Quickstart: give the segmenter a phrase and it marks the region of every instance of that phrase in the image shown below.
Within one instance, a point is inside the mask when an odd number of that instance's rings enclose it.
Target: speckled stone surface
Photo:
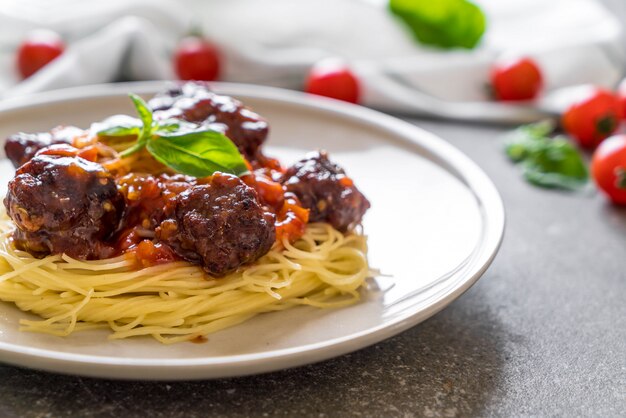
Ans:
[[[0,365],[0,417],[85,417],[302,416],[327,417],[338,416],[433,416],[624,416],[626,409],[626,211],[608,205],[596,192],[576,194],[542,190],[524,184],[517,170],[504,159],[500,142],[501,128],[427,121],[415,122],[450,141],[479,163],[495,182],[506,204],[508,223],[502,248],[491,268],[472,289],[435,317],[385,342],[342,357],[311,366],[259,376],[215,381],[171,383],[122,382],[63,376]]]

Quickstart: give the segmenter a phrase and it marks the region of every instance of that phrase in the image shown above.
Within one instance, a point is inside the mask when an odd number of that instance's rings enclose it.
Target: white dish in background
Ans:
[[[380,270],[382,275],[370,280],[370,289],[358,305],[336,310],[322,310],[306,307],[261,315],[243,324],[211,335],[205,344],[182,343],[165,346],[150,338],[109,341],[105,330],[80,333],[64,338],[18,331],[18,319],[29,316],[8,303],[0,303],[0,361],[28,367],[73,374],[112,378],[177,380],[224,377],[260,373],[307,364],[347,353],[381,341],[423,321],[445,307],[471,286],[484,273],[497,251],[503,234],[504,212],[498,192],[485,174],[461,152],[437,137],[405,122],[372,110],[295,92],[256,86],[214,83],[215,91],[235,96],[269,120],[271,131],[266,153],[290,162],[317,148],[327,148],[332,159],[342,165],[373,204],[364,221],[364,229],[369,238],[371,266]],[[52,92],[0,103],[0,139],[18,131],[46,131],[58,124],[71,124],[82,127],[116,113],[134,114],[127,92],[150,95],[164,88],[162,81],[93,86]],[[4,157],[0,162],[0,178],[3,193],[14,169]]]

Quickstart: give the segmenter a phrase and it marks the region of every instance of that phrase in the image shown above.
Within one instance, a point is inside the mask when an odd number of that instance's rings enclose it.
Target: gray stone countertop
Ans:
[[[482,166],[501,192],[507,211],[507,227],[502,247],[492,266],[473,288],[436,316],[393,338],[363,350],[322,363],[264,375],[222,380],[173,383],[113,381],[59,375],[0,365],[0,417],[83,417],[301,416],[445,416],[624,416],[626,409],[626,210],[611,206],[596,192],[576,194],[538,189],[524,183],[517,169],[508,163],[502,153],[500,137],[504,128],[430,121],[414,122],[450,141]]]

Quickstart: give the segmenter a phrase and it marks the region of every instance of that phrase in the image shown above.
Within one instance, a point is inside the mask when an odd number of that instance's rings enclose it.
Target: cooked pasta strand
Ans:
[[[189,340],[241,323],[260,313],[284,310],[299,305],[332,308],[350,305],[359,301],[359,292],[370,272],[366,256],[366,237],[358,234],[345,235],[324,223],[310,224],[304,236],[295,243],[283,242],[284,249],[277,246],[254,264],[221,279],[209,278],[199,267],[185,262],[176,262],[135,270],[132,261],[123,256],[106,260],[80,261],[62,254],[38,259],[13,247],[10,240],[13,225],[5,217],[0,223],[0,300],[15,303],[20,309],[39,315],[44,320],[20,320],[22,330],[63,336],[87,329],[105,327],[111,330],[110,339],[118,339],[139,336],[150,336],[165,344]]]

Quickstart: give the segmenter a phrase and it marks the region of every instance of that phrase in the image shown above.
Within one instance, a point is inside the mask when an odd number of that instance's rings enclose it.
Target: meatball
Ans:
[[[155,118],[161,120],[169,118],[180,118],[190,122],[200,123],[223,133],[233,141],[240,151],[248,160],[252,161],[256,159],[260,148],[268,135],[269,127],[267,121],[246,107],[240,102],[232,97],[221,95],[211,92],[206,84],[197,82],[188,82],[158,95],[148,102],[155,114]]]
[[[59,126],[50,132],[42,133],[19,133],[9,136],[6,140],[4,149],[7,157],[13,164],[16,168],[22,165],[31,159],[40,150],[54,144],[71,144],[73,139],[83,133],[81,129],[71,126]]]
[[[55,155],[40,153],[19,168],[15,176],[8,184],[8,192],[4,200],[6,210],[17,226],[14,235],[14,241],[17,247],[37,256],[61,253],[80,259],[100,259],[110,257],[114,249],[103,242],[117,230],[124,211],[124,199],[118,191],[114,179],[102,166],[79,157],[66,155],[68,149],[64,149],[65,154]]]
[[[344,170],[329,160],[326,151],[321,151],[310,154],[287,169],[280,179],[286,191],[294,193],[300,200],[304,207],[310,209],[309,222],[328,222],[340,231],[345,231],[359,223],[370,204],[366,198],[354,185],[351,179],[347,177]]]
[[[256,192],[237,177],[228,174],[216,173],[203,184],[198,184],[177,196],[173,217],[163,221],[156,231],[156,238],[172,247],[179,256],[191,262],[202,265],[205,271],[214,276],[220,276],[235,270],[241,265],[255,261],[269,251],[275,240],[274,215],[264,210],[258,201]]]

